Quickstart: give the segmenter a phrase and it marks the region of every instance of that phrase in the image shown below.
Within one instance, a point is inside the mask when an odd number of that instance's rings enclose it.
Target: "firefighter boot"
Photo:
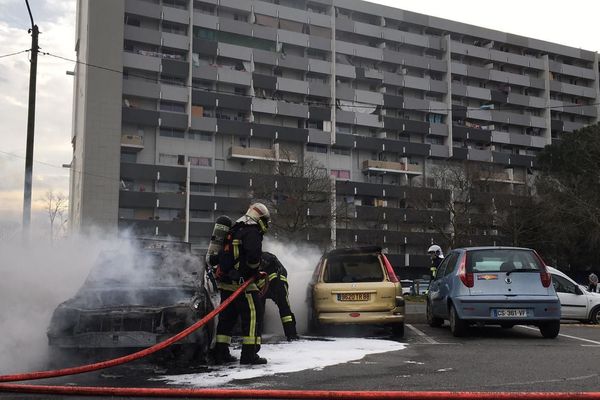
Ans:
[[[257,345],[242,345],[242,351],[240,360],[240,364],[248,364],[252,365],[267,364],[267,359],[260,357],[257,353]]]
[[[295,323],[295,321],[291,321],[283,324],[284,332],[286,336],[288,341],[292,341],[299,340],[300,338],[297,333]]]
[[[215,352],[214,350],[215,358],[215,365],[221,365],[237,361],[237,358],[236,358],[230,354],[228,344],[224,343],[217,343],[215,347]]]

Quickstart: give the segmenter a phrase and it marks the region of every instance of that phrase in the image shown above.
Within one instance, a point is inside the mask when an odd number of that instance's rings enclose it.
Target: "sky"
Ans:
[[[374,2],[425,14],[594,51],[600,51],[600,25],[596,21],[600,11],[600,2],[579,0],[567,3],[556,0],[505,0],[501,2],[462,0],[447,1],[443,0],[375,0]],[[29,70],[28,53],[2,58],[3,55],[29,49],[31,40],[27,30],[31,25],[24,0],[0,0],[0,139],[0,221],[21,221],[26,140]],[[65,73],[73,70],[74,65],[70,62],[40,55],[38,63],[33,192],[34,222],[44,220],[38,211],[44,205],[40,200],[48,189],[68,194],[69,170],[61,167],[71,161],[71,122],[73,78]],[[42,51],[69,58],[75,58],[74,48],[75,0],[30,0],[34,20],[40,29],[40,46]]]

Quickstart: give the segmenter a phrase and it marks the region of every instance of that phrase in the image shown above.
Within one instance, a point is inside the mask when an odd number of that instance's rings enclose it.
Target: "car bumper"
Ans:
[[[318,320],[320,324],[345,324],[368,325],[376,325],[380,324],[384,325],[400,323],[404,323],[405,316],[404,307],[398,307],[391,311],[377,312],[323,312],[318,314]]]
[[[131,331],[127,332],[98,332],[87,333],[65,336],[48,336],[48,342],[50,346],[54,346],[62,348],[144,348],[152,346],[165,340],[174,335],[172,334],[160,334],[138,331]],[[194,334],[182,339],[177,343],[195,343]]]
[[[462,319],[482,322],[495,323],[509,322],[512,323],[527,323],[557,320],[561,319],[561,307],[558,298],[543,298],[532,296],[520,296],[518,299],[504,296],[469,296],[459,297],[453,299],[458,315]],[[523,309],[527,310],[527,316],[511,317],[497,317],[493,311],[500,309]]]

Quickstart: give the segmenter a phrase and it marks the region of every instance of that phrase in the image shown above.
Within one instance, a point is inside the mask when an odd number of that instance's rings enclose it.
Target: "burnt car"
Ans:
[[[82,286],[74,297],[62,303],[55,309],[47,331],[50,350],[81,349],[132,349],[149,347],[169,338],[199,320],[213,309],[208,293],[203,284],[203,267],[199,258],[191,254],[189,244],[185,243],[151,240],[140,240],[132,247],[101,253]],[[213,326],[211,322],[179,342],[175,348],[195,357],[206,355],[212,339]]]

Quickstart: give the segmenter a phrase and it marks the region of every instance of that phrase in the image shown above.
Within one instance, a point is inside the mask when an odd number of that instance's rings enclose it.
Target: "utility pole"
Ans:
[[[33,166],[34,140],[35,114],[36,92],[37,59],[38,57],[38,39],[39,31],[38,26],[34,24],[33,18],[28,0],[25,0],[31,21],[32,28],[29,31],[32,37],[30,73],[28,114],[25,170],[24,189],[23,214],[23,232],[28,235],[30,226],[31,214],[32,178]]]

